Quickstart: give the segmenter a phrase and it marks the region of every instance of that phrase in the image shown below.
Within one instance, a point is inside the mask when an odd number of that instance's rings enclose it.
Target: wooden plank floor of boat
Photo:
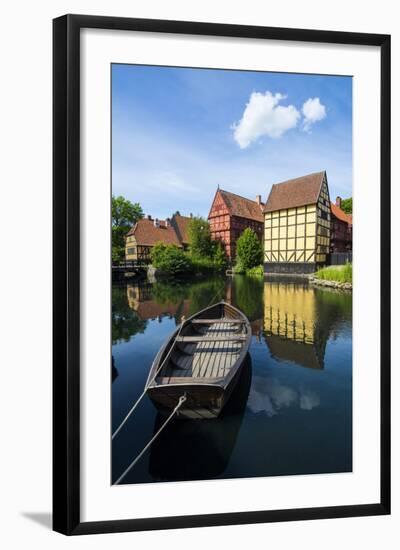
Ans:
[[[235,331],[235,326],[230,322],[213,322],[211,326],[207,327],[203,334],[206,338],[214,337],[208,341],[188,342],[182,341],[178,343],[179,351],[175,351],[171,357],[173,364],[168,366],[164,374],[164,383],[168,383],[168,377],[218,378],[226,376],[236,361],[240,353],[244,334]],[[223,339],[229,337],[229,340]]]

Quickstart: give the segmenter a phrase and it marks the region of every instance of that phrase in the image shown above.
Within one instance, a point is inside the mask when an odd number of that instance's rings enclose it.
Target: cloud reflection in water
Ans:
[[[296,390],[283,384],[275,378],[267,378],[254,376],[247,405],[253,413],[264,413],[270,417],[277,415],[282,408],[286,408],[292,406],[298,406],[303,410],[310,410],[320,405],[320,398],[314,391],[300,389]]]

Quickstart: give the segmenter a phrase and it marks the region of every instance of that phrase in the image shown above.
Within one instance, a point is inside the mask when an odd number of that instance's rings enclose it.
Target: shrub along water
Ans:
[[[246,228],[237,240],[236,249],[236,263],[234,269],[234,273],[238,274],[259,275],[263,275],[263,269],[261,264],[263,255],[262,245],[254,231],[250,228]]]
[[[264,276],[264,270],[263,265],[259,265],[249,269],[246,271],[246,275],[253,276],[258,276],[256,277]]]
[[[152,265],[164,275],[170,277],[183,277],[195,273],[200,274],[221,272],[225,270],[226,264],[226,258],[222,246],[218,243],[212,243],[212,255],[207,256],[203,256],[189,252],[186,252],[174,245],[169,245],[159,242],[154,245],[151,252],[151,257]]]
[[[154,245],[151,251],[151,259],[154,267],[164,273],[173,276],[179,276],[193,272],[194,268],[192,263],[187,254],[185,254],[183,250],[174,245],[167,245],[161,242]]]
[[[323,268],[317,271],[315,277],[319,279],[327,280],[344,283],[352,283],[352,263],[347,263],[342,266],[331,266]]]

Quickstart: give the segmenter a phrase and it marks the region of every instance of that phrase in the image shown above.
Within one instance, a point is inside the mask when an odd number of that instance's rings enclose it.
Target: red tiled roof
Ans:
[[[133,235],[136,239],[138,245],[143,245],[152,246],[158,242],[162,242],[166,244],[173,244],[181,247],[178,237],[174,228],[169,223],[166,227],[166,222],[162,220],[159,220],[159,227],[154,226],[154,220],[140,219],[130,230],[127,235]]]
[[[331,211],[334,216],[338,219],[351,225],[352,223],[352,216],[346,213],[334,203],[331,203]]]
[[[219,189],[218,193],[219,192],[223,199],[231,215],[263,222],[263,217],[262,212],[263,204],[259,205],[257,202],[243,197],[236,194]]]
[[[264,208],[264,212],[270,212],[283,209],[297,207],[315,203],[317,202],[320,190],[325,172],[317,172],[297,178],[273,185]]]
[[[179,215],[174,215],[171,220],[171,223],[174,227],[178,236],[178,238],[182,244],[189,245],[189,225],[191,218]]]

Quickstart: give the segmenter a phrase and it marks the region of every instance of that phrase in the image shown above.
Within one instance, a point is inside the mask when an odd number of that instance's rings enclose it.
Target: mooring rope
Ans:
[[[118,485],[120,482],[133,467],[140,459],[146,451],[164,429],[182,405],[187,399],[185,395],[182,395],[179,399],[177,404],[173,410],[164,423],[156,433],[150,440],[142,450],[119,477],[113,485]]]
[[[128,412],[125,417],[117,428],[112,435],[112,440],[117,435],[123,426],[134,411],[143,398],[146,394],[146,389],[145,389],[131,408]],[[174,346],[173,342],[169,351],[166,355],[164,359],[151,380],[147,385],[151,385],[154,381],[162,369],[166,361],[172,353]],[[185,321],[183,320],[175,337],[174,342],[179,336]]]
[[[131,415],[137,407],[143,398],[146,394],[146,388],[133,405],[117,428],[112,435],[112,440],[113,440],[125,424]],[[155,380],[158,375],[161,371],[165,363],[172,353],[174,346],[173,342],[169,351],[166,355],[164,359],[151,380],[147,385],[148,386],[152,384]],[[184,316],[182,316],[182,321],[178,331],[174,339],[175,342],[181,332],[183,326],[186,320]],[[209,303],[206,307],[210,307],[210,303],[217,297],[220,291],[217,292],[211,299]]]
[[[215,299],[219,296],[220,292],[220,290],[218,290],[211,299],[206,306],[206,308],[211,307],[211,305],[214,305],[214,299]]]

